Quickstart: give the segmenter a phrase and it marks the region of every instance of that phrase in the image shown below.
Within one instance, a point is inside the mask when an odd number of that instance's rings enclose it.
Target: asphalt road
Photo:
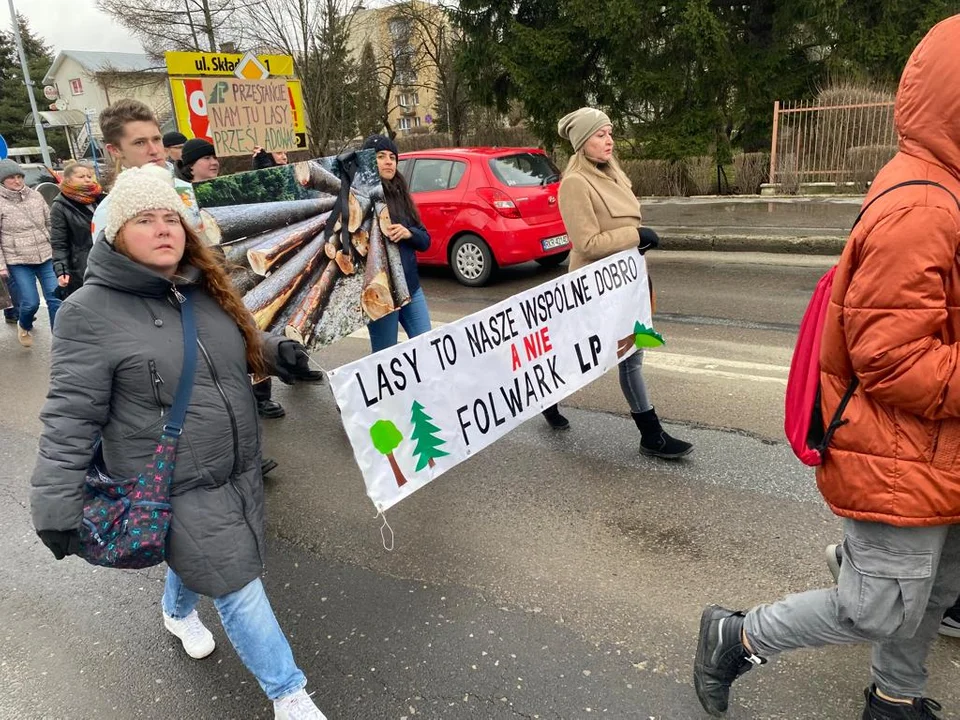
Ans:
[[[397,547],[387,553],[327,387],[277,388],[276,396],[288,410],[287,418],[265,424],[267,451],[282,463],[268,483],[268,518],[273,540],[264,582],[317,702],[331,720],[446,718],[626,718],[676,720],[703,718],[690,679],[700,609],[708,601],[743,607],[829,582],[822,547],[838,536],[838,523],[818,498],[811,473],[799,466],[781,440],[782,400],[793,335],[813,285],[831,261],[823,257],[664,253],[650,258],[659,299],[657,325],[668,345],[647,355],[647,378],[658,410],[673,432],[696,442],[692,458],[676,465],[637,457],[637,435],[612,372],[565,403],[574,429],[556,434],[537,418],[389,511]],[[200,610],[220,645],[211,658],[192,662],[159,624],[163,569],[135,572],[95,570],[74,559],[56,563],[33,535],[26,506],[48,360],[48,329],[41,319],[33,351],[19,349],[13,329],[0,327],[0,578],[0,718],[270,718],[271,708],[226,641],[209,601]],[[749,674],[736,685],[731,719],[857,719],[870,669],[867,647],[797,652]],[[474,291],[458,286],[444,272],[427,271],[424,284],[435,322],[448,322],[555,274],[531,265],[505,271],[494,286]],[[960,707],[960,642],[940,639],[930,661],[930,693],[952,710]],[[315,356],[328,369],[367,352],[366,340],[351,337]]]

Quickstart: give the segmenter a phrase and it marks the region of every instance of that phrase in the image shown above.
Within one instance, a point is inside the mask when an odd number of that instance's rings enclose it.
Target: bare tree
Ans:
[[[220,42],[229,41],[239,43],[243,25],[235,23],[236,14],[251,5],[251,0],[97,0],[98,7],[134,33],[149,53],[159,56],[166,50],[218,51]]]
[[[311,151],[317,154],[324,154],[352,138],[356,126],[351,88],[355,69],[348,47],[352,19],[360,4],[357,0],[287,0],[278,3],[268,0],[251,5],[244,15],[250,30],[256,37],[256,43],[265,48],[279,49],[294,58],[295,72],[302,82],[305,108],[308,119],[308,138]]]
[[[469,121],[470,104],[465,81],[456,66],[456,53],[462,39],[456,26],[451,20],[451,7],[414,0],[405,0],[393,6],[397,16],[406,20],[411,26],[412,51],[418,70],[418,85],[432,91],[437,101],[436,113],[438,129],[449,131],[455,146],[461,145]]]

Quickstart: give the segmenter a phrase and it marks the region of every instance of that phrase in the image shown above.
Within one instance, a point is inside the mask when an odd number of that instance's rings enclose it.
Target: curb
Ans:
[[[729,252],[750,252],[823,255],[840,255],[848,238],[836,236],[787,236],[767,237],[755,235],[678,233],[660,232],[661,244],[658,250],[685,250]]]

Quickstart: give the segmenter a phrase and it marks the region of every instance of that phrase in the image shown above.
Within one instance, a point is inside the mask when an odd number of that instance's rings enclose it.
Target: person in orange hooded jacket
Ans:
[[[817,476],[818,487],[831,509],[843,519],[842,561],[837,587],[798,594],[742,614],[712,604],[703,611],[693,681],[702,706],[714,716],[726,712],[731,685],[738,676],[781,651],[805,647],[859,643],[873,643],[873,684],[865,692],[864,720],[921,720],[936,717],[941,705],[923,696],[927,677],[924,664],[944,612],[960,594],[960,260],[960,51],[960,14],[937,24],[912,53],[902,76],[894,109],[900,151],[878,174],[865,201],[875,200],[852,233],[842,255],[835,278],[820,351],[823,417],[832,417],[848,388],[855,388]]]

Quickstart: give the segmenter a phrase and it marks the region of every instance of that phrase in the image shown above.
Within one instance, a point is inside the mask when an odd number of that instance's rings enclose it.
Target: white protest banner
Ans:
[[[634,249],[609,257],[514,296],[484,310],[332,371],[329,380],[369,496],[380,512],[387,509],[512,430],[522,422],[595,380],[641,347],[655,347],[664,343],[653,329],[645,259]]]

